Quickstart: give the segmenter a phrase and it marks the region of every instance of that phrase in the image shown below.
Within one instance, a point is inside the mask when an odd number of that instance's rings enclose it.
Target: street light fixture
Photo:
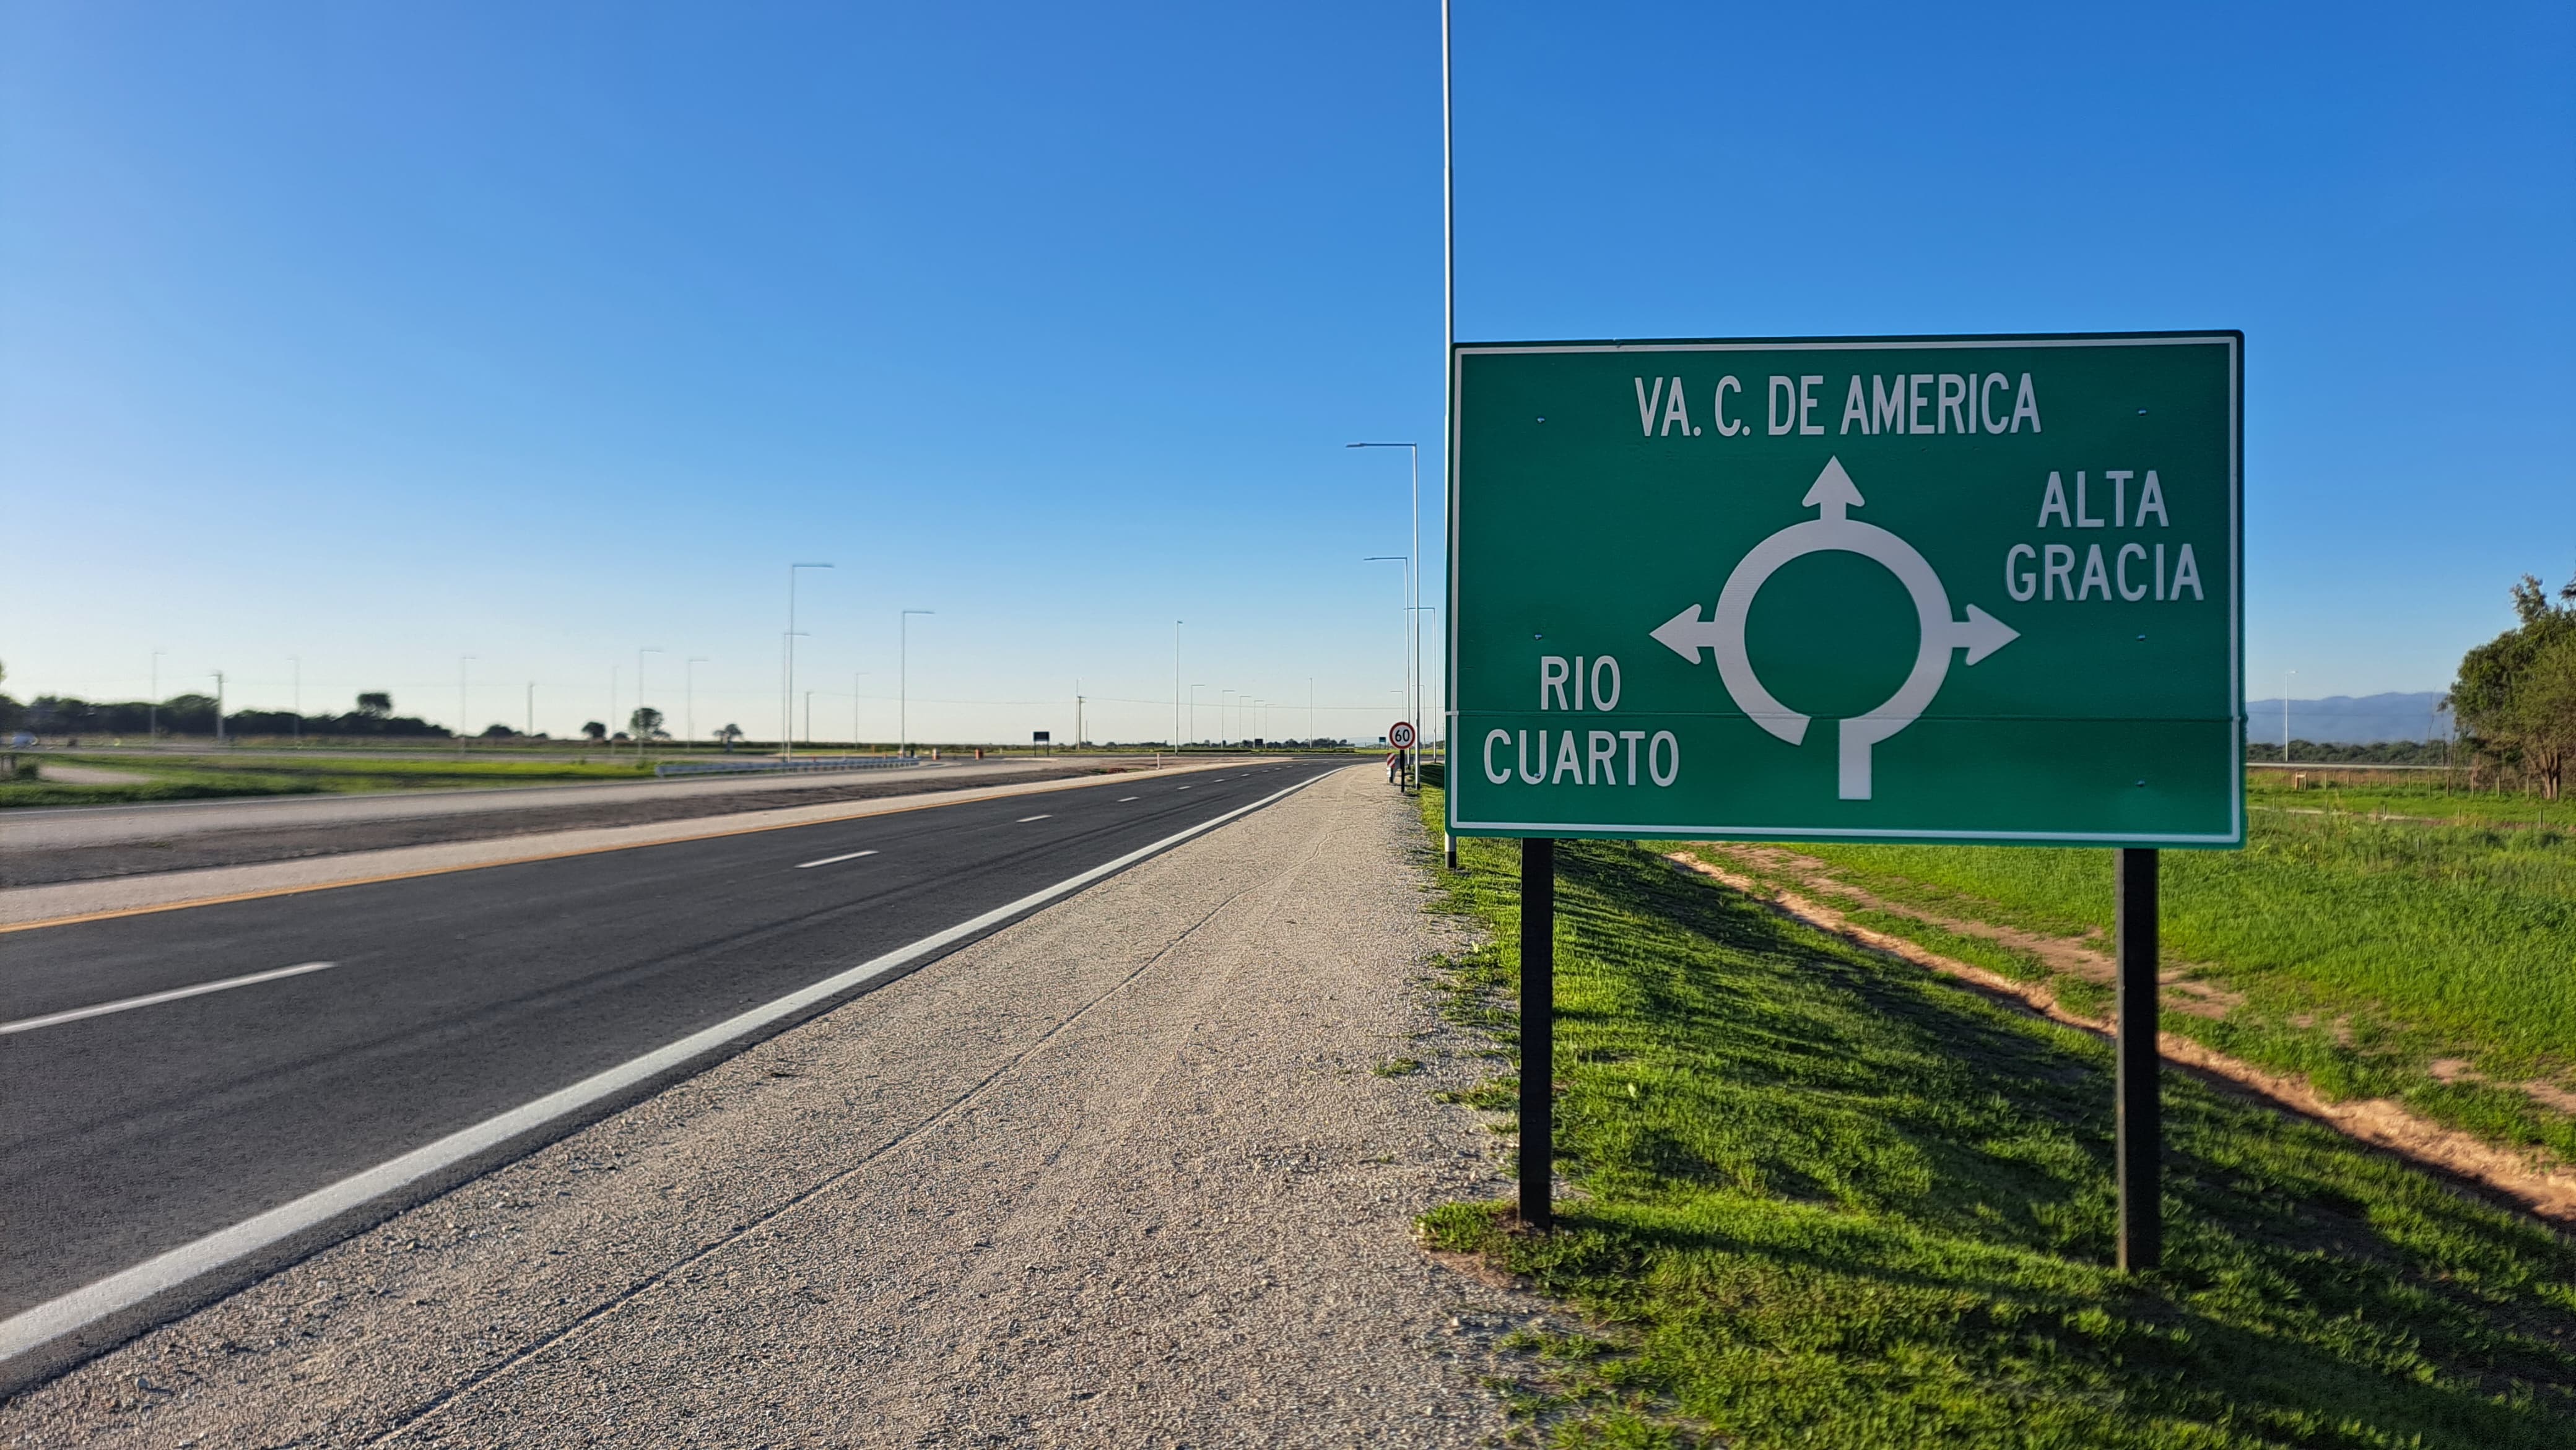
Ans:
[[[898,755],[909,754],[908,709],[908,619],[915,615],[934,615],[936,611],[925,609],[907,609],[899,611],[899,732]]]
[[[787,630],[783,640],[782,707],[780,737],[782,760],[792,760],[793,703],[794,691],[794,639],[800,636],[795,626],[797,570],[806,569],[829,569],[835,566],[827,562],[791,563],[788,602]]]
[[[1407,676],[1408,696],[1417,745],[1407,752],[1413,784],[1418,787],[1419,745],[1423,724],[1421,718],[1421,664],[1418,563],[1420,550],[1419,467],[1419,446],[1411,442],[1363,442],[1345,445],[1353,449],[1382,448],[1405,448],[1411,456],[1411,539],[1406,582],[1407,617],[1410,633]]]

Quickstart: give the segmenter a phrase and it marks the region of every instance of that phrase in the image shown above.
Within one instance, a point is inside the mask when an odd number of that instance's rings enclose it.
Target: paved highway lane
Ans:
[[[47,928],[0,937],[0,1229],[0,1318],[40,1304],[816,982],[1348,763],[1337,760],[1108,781],[1094,787]]]

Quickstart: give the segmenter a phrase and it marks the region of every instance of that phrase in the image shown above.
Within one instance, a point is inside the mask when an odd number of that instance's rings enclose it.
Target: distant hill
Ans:
[[[2337,696],[2313,700],[2291,699],[2289,725],[2292,738],[2323,743],[2364,744],[2385,741],[2439,739],[2451,730],[2450,716],[2433,714],[2444,692],[2392,692],[2361,697]],[[2282,701],[2276,697],[2248,703],[2248,739],[2278,744],[2281,730]]]

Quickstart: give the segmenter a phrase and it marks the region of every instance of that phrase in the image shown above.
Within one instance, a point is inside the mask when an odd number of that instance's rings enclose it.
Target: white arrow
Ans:
[[[1650,636],[1670,648],[1694,665],[1700,662],[1700,648],[1716,649],[1725,635],[1724,627],[1715,621],[1701,621],[1701,605],[1693,604],[1653,631]]]
[[[1973,666],[2018,637],[2018,632],[1973,604],[1966,606],[1967,619],[1951,623],[1949,644],[1967,651],[1964,663]]]
[[[1836,456],[1830,459],[1801,502],[1801,507],[1819,507],[1821,520],[1839,522],[1847,520],[1847,508],[1863,506],[1865,501]]]

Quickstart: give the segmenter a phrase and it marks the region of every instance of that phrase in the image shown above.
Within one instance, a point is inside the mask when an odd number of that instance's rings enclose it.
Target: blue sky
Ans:
[[[676,724],[681,662],[696,666],[697,722],[774,729],[788,561],[832,560],[800,588],[801,672],[821,734],[893,733],[897,610],[912,606],[913,733],[990,740],[1067,728],[1079,677],[1097,738],[1169,733],[1173,619],[1185,619],[1182,681],[1275,701],[1268,730],[1303,734],[1310,679],[1323,730],[1374,736],[1399,702],[1397,570],[1360,557],[1406,549],[1404,455],[1344,451],[1351,438],[1439,438],[1441,405],[1437,6],[127,5],[0,0],[0,646],[9,692],[141,696],[157,648],[165,694],[226,669],[236,701],[284,705],[297,656],[308,710],[388,687],[405,709],[451,719],[464,654],[470,724],[519,720],[534,680],[538,727],[560,732],[632,702],[636,649]],[[2512,578],[2576,570],[2576,14],[2563,5],[2472,7],[1576,7],[1468,3],[1458,23],[1459,332],[1479,339],[2241,327],[2248,339],[2249,694],[2440,688],[2462,649],[2504,627]]]

